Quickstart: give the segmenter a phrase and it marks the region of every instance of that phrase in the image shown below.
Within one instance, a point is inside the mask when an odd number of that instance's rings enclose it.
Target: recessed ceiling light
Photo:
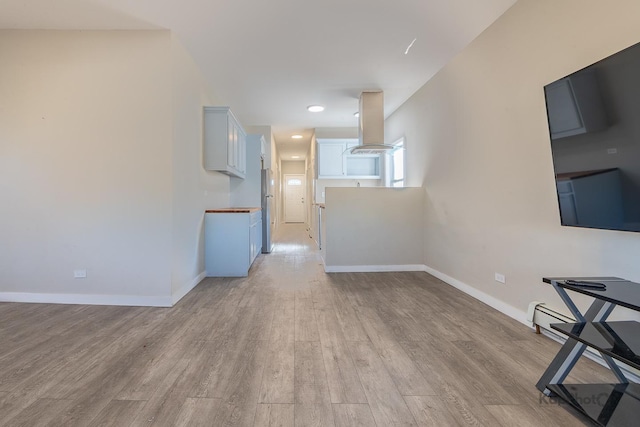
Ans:
[[[355,117],[359,117],[359,112],[356,112],[353,114]]]
[[[299,156],[291,156],[292,159],[298,159],[301,157]]]
[[[307,107],[308,111],[313,112],[321,112],[326,108],[320,105],[311,105]]]
[[[294,135],[290,138],[295,139],[301,139],[304,137],[301,135],[297,134],[295,135]]]

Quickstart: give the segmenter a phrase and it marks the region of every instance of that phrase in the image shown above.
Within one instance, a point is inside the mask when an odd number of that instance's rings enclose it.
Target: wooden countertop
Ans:
[[[261,209],[260,207],[236,207],[232,208],[226,208],[210,209],[205,211],[205,213],[250,213],[258,211],[262,210]]]

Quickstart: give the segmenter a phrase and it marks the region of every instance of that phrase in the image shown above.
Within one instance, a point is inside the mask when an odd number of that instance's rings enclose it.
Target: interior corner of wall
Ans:
[[[206,271],[204,271],[199,274],[192,280],[184,283],[181,283],[175,280],[172,280],[171,289],[171,295],[172,305],[174,305],[190,292],[193,289],[206,277]]]

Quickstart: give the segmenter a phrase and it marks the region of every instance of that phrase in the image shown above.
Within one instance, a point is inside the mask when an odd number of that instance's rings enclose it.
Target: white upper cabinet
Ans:
[[[607,118],[595,75],[595,70],[588,70],[579,72],[548,85],[545,89],[550,130],[552,139],[556,139],[605,129],[607,125]]]
[[[343,152],[345,151],[345,147],[344,143],[324,142],[322,143],[318,142],[318,161],[319,159],[318,170],[319,178],[337,177],[342,178],[344,174],[343,163]]]
[[[380,154],[355,155],[351,155],[346,152],[347,149],[358,145],[357,139],[318,139],[317,142],[318,179],[380,179]]]
[[[218,171],[235,177],[244,178],[246,171],[246,134],[242,127],[228,107],[204,107],[204,166],[206,170]]]

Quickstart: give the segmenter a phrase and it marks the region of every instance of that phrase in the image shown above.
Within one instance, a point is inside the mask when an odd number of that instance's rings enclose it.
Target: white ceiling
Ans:
[[[385,117],[393,112],[441,68],[511,6],[515,0],[179,0],[0,0],[0,28],[51,29],[170,29],[175,32],[201,69],[219,100],[230,106],[243,125],[272,125],[282,159],[290,159],[292,155],[305,156],[313,129],[320,127],[357,127],[358,96],[364,90],[383,90],[385,94]],[[313,103],[327,107],[323,113],[310,113],[305,108]],[[296,132],[306,137],[294,143],[289,137]],[[405,51],[414,38],[416,42],[405,56]]]

